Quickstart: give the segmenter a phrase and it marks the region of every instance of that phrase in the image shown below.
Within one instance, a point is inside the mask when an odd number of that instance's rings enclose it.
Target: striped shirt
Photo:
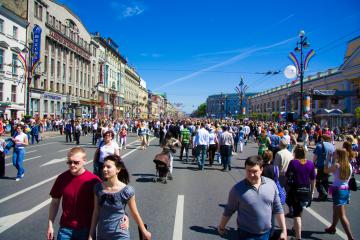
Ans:
[[[182,143],[188,144],[190,141],[191,134],[188,128],[184,128],[181,132],[181,139]]]

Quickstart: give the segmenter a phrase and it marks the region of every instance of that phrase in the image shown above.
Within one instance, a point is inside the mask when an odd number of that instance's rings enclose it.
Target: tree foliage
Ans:
[[[360,106],[358,107],[356,107],[355,110],[355,118],[358,120],[360,120]]]

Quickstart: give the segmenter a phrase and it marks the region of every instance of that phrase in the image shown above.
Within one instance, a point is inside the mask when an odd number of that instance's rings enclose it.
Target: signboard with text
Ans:
[[[39,25],[35,25],[33,29],[33,42],[32,51],[33,55],[32,64],[33,65],[40,60],[40,56],[41,42],[41,34],[42,30]]]

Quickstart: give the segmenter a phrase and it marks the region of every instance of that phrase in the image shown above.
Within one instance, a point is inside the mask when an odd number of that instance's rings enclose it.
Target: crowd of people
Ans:
[[[338,130],[307,123],[303,128],[293,123],[286,123],[255,121],[195,119],[171,120],[112,120],[108,119],[76,120],[59,120],[49,121],[15,121],[11,124],[0,121],[0,134],[10,132],[10,139],[0,139],[0,175],[5,176],[5,151],[13,148],[13,164],[18,171],[15,179],[19,181],[24,177],[25,171],[22,165],[24,159],[26,146],[40,141],[44,131],[59,131],[67,143],[75,142],[79,146],[81,136],[91,135],[93,145],[97,146],[94,156],[93,173],[84,168],[87,158],[85,150],[77,145],[69,151],[67,159],[69,170],[58,176],[50,193],[52,200],[49,211],[47,239],[54,239],[53,224],[61,202],[63,211],[56,239],[129,239],[129,220],[125,213],[126,204],[145,239],[151,239],[151,233],[147,230],[137,209],[134,188],[129,185],[129,174],[120,156],[120,149],[126,149],[128,132],[137,134],[140,144],[140,150],[148,149],[150,136],[159,137],[159,146],[170,156],[169,173],[168,178],[173,179],[173,149],[178,147],[180,161],[184,164],[196,164],[199,171],[204,171],[206,165],[211,168],[221,166],[224,172],[232,170],[232,157],[245,151],[245,146],[250,143],[258,145],[257,155],[248,157],[245,162],[245,177],[230,190],[228,201],[218,227],[219,235],[225,234],[225,227],[233,213],[237,212],[238,239],[287,239],[285,216],[294,219],[292,231],[296,239],[301,239],[302,224],[301,219],[303,208],[310,206],[316,189],[318,201],[327,201],[331,195],[333,203],[333,218],[331,226],[325,229],[326,233],[335,234],[338,221],[342,224],[348,239],[354,239],[345,211],[345,205],[349,204],[351,186],[348,184],[354,174],[359,173],[360,159],[360,126],[349,129],[347,136],[338,137]],[[313,159],[308,159],[309,148],[313,148]],[[340,148],[334,141],[343,140]],[[281,231],[275,228],[275,218]],[[331,174],[333,178],[331,185],[328,181]],[[285,215],[285,204],[289,211]]]

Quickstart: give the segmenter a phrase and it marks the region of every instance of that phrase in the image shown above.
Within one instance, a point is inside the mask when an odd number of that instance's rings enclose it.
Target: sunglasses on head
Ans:
[[[75,165],[79,165],[80,163],[80,161],[73,161],[69,160],[66,162],[69,166],[70,165],[74,164]]]

